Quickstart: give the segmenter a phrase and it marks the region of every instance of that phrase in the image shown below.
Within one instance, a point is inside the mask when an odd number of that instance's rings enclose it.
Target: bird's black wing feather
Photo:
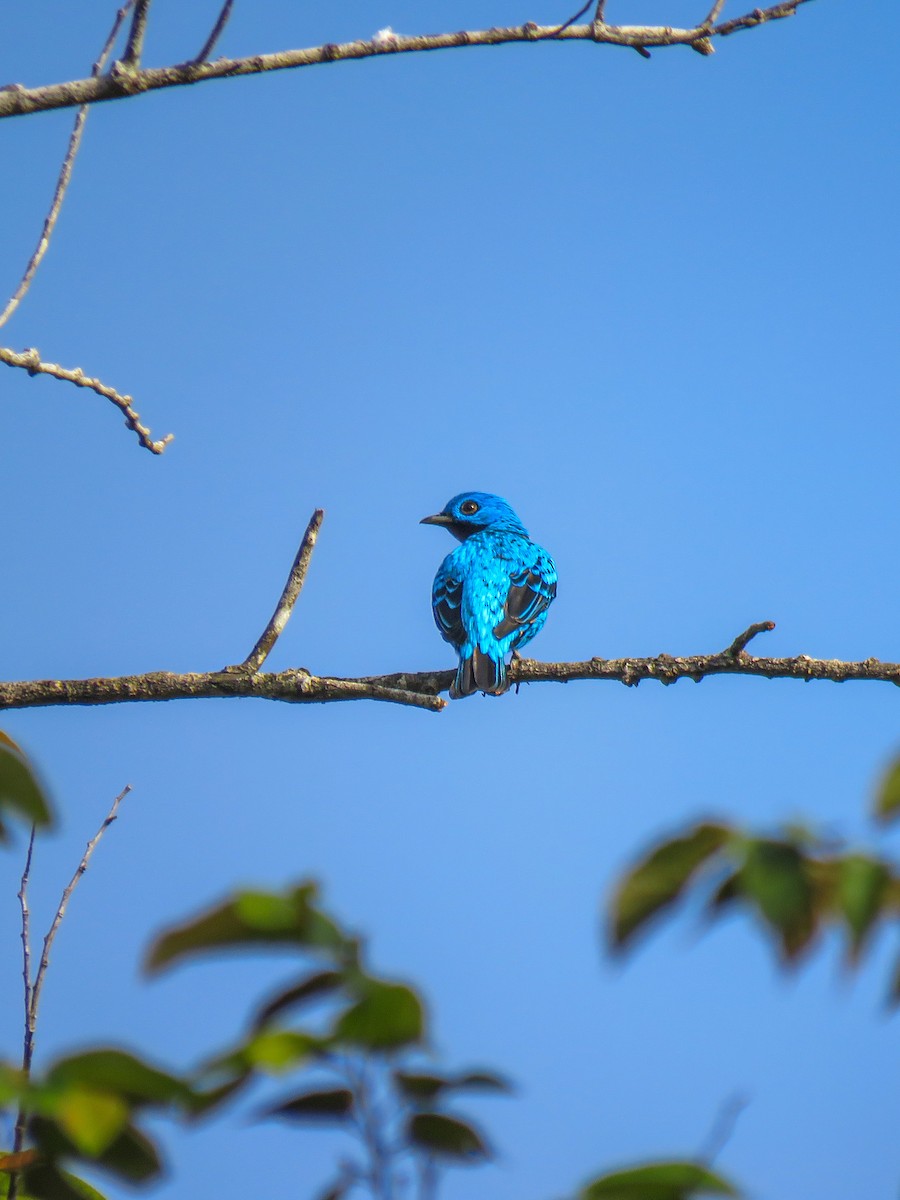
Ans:
[[[556,578],[548,580],[536,566],[522,570],[511,576],[511,582],[504,609],[504,617],[493,629],[496,638],[500,639],[520,628],[533,622],[539,614],[546,610],[556,595]]]

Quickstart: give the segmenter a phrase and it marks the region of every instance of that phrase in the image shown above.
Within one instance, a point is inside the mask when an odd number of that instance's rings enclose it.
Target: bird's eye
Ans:
[[[475,514],[479,509],[478,503],[473,500],[466,500],[460,507],[460,512],[464,515],[469,516]]]

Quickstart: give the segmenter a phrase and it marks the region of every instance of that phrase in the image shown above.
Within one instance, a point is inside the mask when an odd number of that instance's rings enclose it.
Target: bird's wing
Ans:
[[[445,562],[438,571],[433,584],[432,603],[434,618],[438,629],[445,640],[458,647],[467,639],[461,616],[461,608],[463,584],[461,579],[456,578]]]
[[[500,640],[520,628],[530,625],[548,609],[557,592],[557,573],[551,558],[542,552],[533,564],[511,573],[509,590],[505,602],[503,619],[493,628],[494,636]]]

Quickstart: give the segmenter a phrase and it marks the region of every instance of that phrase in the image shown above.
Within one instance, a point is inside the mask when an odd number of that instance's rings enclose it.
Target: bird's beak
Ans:
[[[448,525],[453,523],[453,518],[444,513],[440,513],[424,517],[420,522],[422,524],[439,525]]]

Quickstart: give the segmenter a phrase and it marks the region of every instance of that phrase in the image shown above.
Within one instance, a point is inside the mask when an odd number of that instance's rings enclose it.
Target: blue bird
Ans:
[[[509,503],[499,496],[480,492],[466,492],[451,499],[440,513],[424,518],[421,523],[443,526],[462,543],[443,560],[433,583],[432,603],[435,622],[443,638],[455,647],[460,659],[455,681],[449,692],[454,699],[479,691],[497,696],[507,690],[506,656],[531,640],[542,628],[557,590],[557,568],[548,553],[529,539],[528,533]]]

